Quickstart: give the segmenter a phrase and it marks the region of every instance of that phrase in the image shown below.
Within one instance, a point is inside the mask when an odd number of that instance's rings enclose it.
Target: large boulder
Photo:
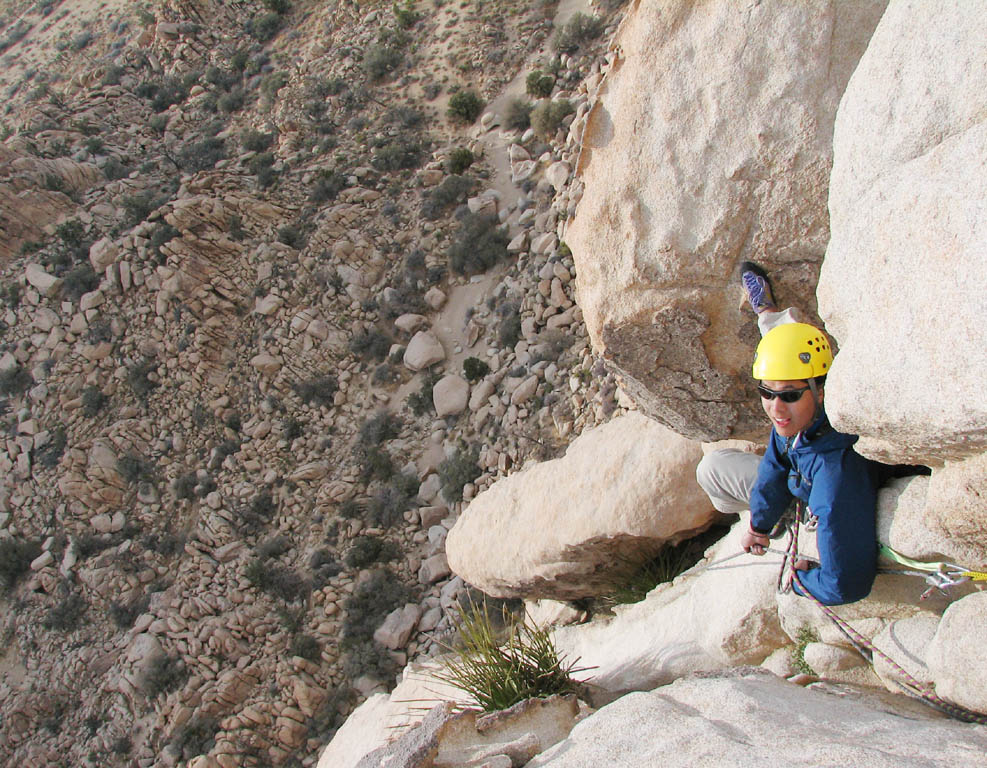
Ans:
[[[614,764],[637,766],[673,764],[679,768],[698,768],[713,765],[722,768],[784,768],[795,765],[895,768],[978,764],[987,752],[987,731],[947,720],[912,700],[848,687],[831,688],[821,683],[805,689],[763,672],[739,670],[730,677],[684,679],[654,692],[627,695],[578,723],[566,739],[527,763],[528,768],[596,768]]]
[[[928,652],[925,660],[939,695],[961,706],[987,715],[987,657],[984,653],[983,642],[984,628],[987,624],[987,593],[981,592],[966,597],[952,604],[945,612],[928,647]]]
[[[829,238],[827,204],[833,123],[840,98],[887,0],[859,2],[769,0],[751,5],[722,0],[642,0],[629,10],[615,41],[623,58],[612,68],[588,117],[579,166],[586,189],[565,239],[574,253],[580,304],[592,342],[622,374],[624,387],[644,411],[683,435],[704,440],[763,434],[763,419],[748,370],[758,335],[751,311],[739,308],[738,262],[754,258],[770,269],[780,301],[798,306],[812,320],[817,271]]]
[[[748,525],[747,520],[736,523],[731,532],[708,551],[706,561],[669,584],[661,585],[639,603],[618,607],[613,618],[557,629],[553,637],[560,652],[593,670],[585,675],[591,679],[594,700],[604,701],[631,690],[646,690],[669,683],[690,672],[716,670],[739,664],[761,663],[771,652],[788,643],[778,618],[775,595],[779,560],[743,554],[718,565],[714,564],[740,552],[740,537]]]
[[[633,412],[586,433],[573,442],[563,458],[545,462],[500,480],[474,499],[447,536],[446,551],[451,568],[465,580],[493,596],[568,599],[598,594],[609,589],[624,571],[655,554],[665,542],[675,543],[706,528],[717,515],[693,477],[702,454],[700,445],[679,436],[641,414]]]
[[[833,170],[830,191],[831,236],[818,288],[819,310],[841,347],[827,385],[827,409],[836,428],[861,435],[857,451],[884,460],[933,464],[982,452],[987,444],[987,402],[982,395],[982,372],[987,369],[984,298],[987,294],[987,221],[983,214],[983,190],[987,182],[987,79],[983,42],[987,33],[987,15],[979,4],[959,2],[912,2],[892,0],[844,94],[835,125]]]

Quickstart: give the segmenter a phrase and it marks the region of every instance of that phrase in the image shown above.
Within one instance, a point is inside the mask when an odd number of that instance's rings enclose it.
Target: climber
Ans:
[[[858,455],[852,447],[858,438],[832,429],[823,410],[825,377],[834,358],[827,337],[814,326],[798,322],[794,310],[777,310],[766,273],[757,265],[747,261],[741,265],[742,283],[763,335],[755,354],[753,372],[763,408],[773,427],[764,458],[738,450],[720,450],[706,455],[697,469],[697,478],[718,511],[737,514],[750,509],[749,527],[740,540],[744,551],[763,556],[775,528],[795,498],[803,500],[816,524],[820,563],[815,568],[803,559],[796,563],[802,585],[823,604],[836,605],[863,599],[870,591],[876,572],[877,550],[875,512],[878,476],[874,463]]]

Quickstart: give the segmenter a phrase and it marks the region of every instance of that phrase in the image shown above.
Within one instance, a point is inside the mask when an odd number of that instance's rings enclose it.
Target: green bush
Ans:
[[[0,372],[0,395],[7,396],[16,396],[21,394],[29,388],[33,383],[33,379],[30,373],[21,365],[15,365],[13,368]]]
[[[449,502],[455,502],[462,501],[464,486],[473,481],[483,473],[478,463],[479,456],[477,448],[464,449],[459,447],[453,455],[440,463],[438,473],[441,483],[441,490],[443,498]]]
[[[169,744],[174,750],[180,754],[183,761],[190,761],[194,758],[210,751],[215,744],[215,737],[220,728],[219,722],[212,718],[195,716],[172,733]]]
[[[188,678],[190,673],[181,658],[165,654],[161,654],[152,658],[146,668],[143,680],[144,688],[149,698],[155,698],[160,695],[168,693],[182,686]]]
[[[509,103],[505,112],[505,124],[507,128],[520,131],[526,130],[531,125],[531,113],[534,106],[528,101],[521,98],[514,98]]]
[[[193,172],[211,169],[218,162],[226,157],[226,148],[223,139],[213,136],[185,146],[179,151],[178,162],[182,169]]]
[[[46,629],[66,632],[70,632],[77,628],[86,612],[88,605],[82,595],[76,592],[68,592],[49,608],[43,624]]]
[[[421,143],[415,139],[399,136],[385,143],[375,150],[371,160],[373,167],[382,171],[393,171],[417,168],[421,164],[423,151]]]
[[[317,174],[310,190],[309,197],[312,203],[322,203],[334,200],[338,195],[346,186],[346,176],[337,172],[323,169]]]
[[[311,592],[311,584],[292,568],[275,563],[265,558],[259,557],[249,563],[245,571],[246,578],[255,586],[272,597],[291,603],[304,599]]]
[[[555,84],[555,77],[550,73],[543,72],[542,70],[536,69],[528,74],[526,78],[526,92],[530,95],[537,98],[542,98],[550,96]]]
[[[10,590],[24,574],[29,571],[31,562],[41,554],[41,547],[37,541],[13,538],[0,539],[0,594]]]
[[[110,604],[108,611],[110,617],[118,628],[123,629],[128,629],[133,626],[138,617],[147,611],[149,606],[150,596],[145,595],[129,603],[123,603],[115,601]]]
[[[471,274],[485,271],[503,259],[508,255],[507,247],[509,240],[506,227],[499,226],[495,218],[475,213],[468,213],[461,219],[460,226],[446,252],[450,270],[458,274]]]
[[[320,406],[332,407],[334,403],[334,397],[338,389],[338,380],[332,374],[326,373],[298,383],[294,387],[296,392],[305,404],[313,403]]]
[[[481,379],[490,372],[490,368],[488,364],[476,357],[467,357],[463,362],[463,369],[464,375],[468,381],[472,382]]]
[[[306,241],[306,236],[304,228],[297,224],[289,224],[279,228],[277,236],[278,241],[288,246],[297,250],[304,248]]]
[[[530,117],[531,125],[537,134],[547,139],[551,138],[559,128],[564,118],[576,110],[570,101],[566,99],[542,101],[533,110]]]
[[[437,220],[450,206],[464,203],[475,188],[476,184],[475,180],[459,175],[449,175],[443,181],[430,192],[423,202],[421,211],[424,218],[431,220]]]
[[[555,649],[550,626],[538,627],[509,618],[506,640],[502,643],[485,606],[481,609],[474,606],[462,613],[458,635],[457,654],[436,677],[469,694],[486,713],[508,708],[529,698],[581,693],[582,685],[571,676],[586,669],[577,667],[578,660],[569,661]]]
[[[260,42],[267,42],[274,38],[281,29],[283,22],[281,15],[275,12],[270,12],[253,17],[248,23],[248,33]]]
[[[263,0],[264,6],[270,11],[282,15],[287,14],[291,6],[289,0]]]
[[[142,360],[130,366],[127,372],[127,381],[133,393],[138,399],[145,400],[152,391],[159,386],[158,382],[151,379],[150,374],[156,372],[157,366],[152,360]]]
[[[419,391],[411,393],[407,398],[406,403],[414,415],[418,416],[422,416],[434,410],[433,388],[439,379],[439,375],[430,371],[425,373]]]
[[[127,453],[120,457],[117,462],[116,467],[117,471],[120,475],[127,483],[132,485],[138,483],[139,481],[152,479],[154,475],[154,469],[153,464],[141,457],[133,453]]]
[[[78,301],[83,294],[93,291],[99,286],[100,279],[89,262],[85,261],[75,266],[63,275],[62,294],[73,301]]]
[[[299,634],[294,636],[289,651],[289,656],[297,656],[313,662],[318,662],[321,657],[321,645],[317,639],[307,634]]]
[[[578,11],[570,20],[557,31],[554,42],[558,52],[571,54],[578,50],[580,46],[598,37],[604,29],[604,21],[601,17],[589,16]]]
[[[373,572],[357,586],[353,593],[347,598],[344,604],[345,613],[341,645],[342,649],[349,649],[360,643],[371,642],[375,631],[386,616],[396,608],[408,602],[412,596],[410,589],[398,579],[396,575],[386,570],[378,570]]]
[[[246,102],[246,94],[242,88],[237,87],[222,95],[217,100],[217,109],[221,112],[227,114],[231,114],[240,110]]]
[[[498,328],[498,341],[501,347],[506,348],[511,348],[515,346],[520,338],[521,332],[521,320],[520,313],[517,306],[513,304],[509,304],[502,307],[501,319]]]
[[[403,60],[403,52],[398,48],[392,45],[378,44],[369,49],[364,56],[363,65],[364,72],[371,81],[375,82],[380,81],[392,74],[401,64]]]
[[[419,485],[417,477],[393,472],[388,479],[388,484],[374,493],[367,504],[364,515],[368,524],[374,527],[385,528],[391,527],[401,520],[405,511],[411,506],[413,499],[417,493]]]
[[[389,653],[386,648],[370,639],[355,641],[348,644],[346,653],[343,658],[342,670],[347,679],[354,680],[360,677],[368,676],[378,680],[393,680],[398,670],[398,664]]]
[[[446,168],[449,173],[455,175],[461,174],[472,165],[475,160],[473,152],[467,148],[463,147],[458,147],[451,152],[446,161]]]
[[[366,446],[379,446],[386,442],[399,436],[402,424],[399,419],[393,414],[385,409],[381,409],[372,416],[364,421],[359,430],[358,439],[359,444]]]
[[[352,568],[365,568],[375,563],[385,563],[393,560],[401,556],[401,551],[395,543],[379,536],[364,535],[355,538],[345,558],[345,564]]]
[[[241,134],[241,143],[245,151],[262,152],[266,151],[272,144],[275,138],[275,133],[265,133],[252,129],[250,129]]]
[[[486,104],[474,90],[460,90],[451,96],[448,104],[447,115],[451,121],[467,124],[473,124]]]
[[[360,331],[354,334],[349,343],[349,349],[351,353],[365,360],[371,360],[379,362],[385,359],[389,353],[392,341],[389,335],[374,329]]]
[[[796,643],[791,650],[791,663],[794,670],[801,674],[812,675],[815,677],[816,673],[806,661],[804,655],[806,646],[811,643],[819,642],[819,637],[813,628],[807,626],[801,626],[796,633]]]
[[[399,26],[403,29],[407,29],[413,27],[422,18],[421,14],[415,11],[412,0],[405,0],[404,5],[400,6],[395,2],[392,7],[395,18]]]

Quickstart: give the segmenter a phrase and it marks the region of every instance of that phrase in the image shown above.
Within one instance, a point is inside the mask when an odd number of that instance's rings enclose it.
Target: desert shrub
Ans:
[[[355,332],[349,343],[349,349],[351,353],[365,360],[381,361],[385,359],[389,353],[392,341],[388,335],[376,329]]]
[[[601,17],[589,16],[578,11],[571,17],[569,21],[557,31],[554,41],[556,49],[561,53],[573,54],[581,46],[599,36],[604,28],[604,21]]]
[[[254,17],[248,22],[247,27],[248,34],[261,42],[265,42],[269,41],[275,37],[282,27],[283,21],[282,16],[275,12],[268,12]]]
[[[256,551],[259,559],[263,560],[279,557],[291,550],[291,542],[284,536],[279,535],[271,538],[259,545]]]
[[[389,571],[381,569],[373,572],[360,583],[344,603],[345,616],[344,620],[341,647],[345,649],[353,648],[357,644],[372,641],[373,634],[388,613],[409,601],[412,595],[410,589]]]
[[[499,226],[495,218],[475,213],[467,213],[460,222],[460,226],[446,252],[450,270],[458,274],[470,274],[485,271],[507,256],[507,246],[509,242],[506,228]]]
[[[375,563],[385,563],[393,560],[400,556],[401,552],[398,546],[393,542],[379,536],[362,535],[356,538],[353,542],[345,558],[345,563],[351,568],[365,568]]]
[[[616,563],[616,567],[621,567],[625,574],[610,592],[600,598],[602,605],[606,608],[618,605],[640,602],[658,585],[669,582],[696,562],[696,558],[691,556],[688,546],[665,546],[655,557],[643,563],[626,564]]]
[[[395,125],[404,130],[411,130],[419,127],[425,118],[422,112],[412,107],[402,105],[388,109],[381,118],[381,123],[389,125]]]
[[[465,202],[471,192],[475,189],[476,183],[473,179],[455,174],[446,177],[443,181],[430,192],[423,202],[421,211],[424,218],[431,220],[438,219],[444,211],[453,205],[457,205]]]
[[[298,634],[292,640],[289,652],[289,656],[297,656],[315,662],[319,661],[321,654],[321,645],[316,638],[306,634]]]
[[[372,527],[389,528],[402,519],[404,511],[410,507],[413,499],[418,491],[419,483],[416,477],[399,473],[393,473],[388,479],[388,484],[374,493],[368,501],[364,514],[366,520]]]
[[[183,551],[187,538],[185,534],[181,533],[176,533],[169,530],[160,532],[151,532],[142,537],[141,542],[145,549],[166,557],[171,557]]]
[[[354,454],[360,466],[360,476],[362,481],[369,482],[374,480],[385,482],[391,478],[395,471],[393,460],[388,452],[384,449],[379,447],[358,445],[354,450]]]
[[[438,374],[428,371],[423,377],[419,391],[411,393],[407,398],[406,403],[414,415],[418,416],[422,416],[434,409],[433,389],[439,378]]]
[[[530,117],[531,125],[537,134],[547,139],[554,135],[565,117],[574,112],[575,108],[569,100],[565,99],[547,100],[537,105],[533,110]]]
[[[144,359],[129,366],[127,373],[127,381],[134,395],[139,399],[144,400],[160,384],[150,378],[150,374],[156,372],[157,365],[153,361]]]
[[[245,151],[262,152],[266,151],[272,144],[275,138],[275,133],[265,133],[252,129],[244,132],[241,136],[241,143]]]
[[[172,491],[177,500],[184,500],[193,498],[195,488],[198,482],[196,473],[191,472],[178,476],[172,483]]]
[[[386,648],[370,639],[349,643],[347,651],[343,658],[342,670],[347,679],[354,680],[360,677],[367,676],[380,680],[388,680],[393,679],[398,670],[397,662],[391,657]]]
[[[303,227],[297,224],[289,224],[279,228],[277,236],[278,241],[292,248],[301,250],[305,245],[306,241],[305,231]]]
[[[246,101],[246,94],[242,88],[236,87],[218,97],[217,102],[217,108],[221,113],[229,114],[239,111],[244,105]]]
[[[476,357],[467,357],[463,362],[463,372],[467,380],[472,382],[481,379],[490,372],[490,366],[485,362]]]
[[[363,422],[359,430],[358,441],[360,445],[378,446],[389,440],[396,438],[400,434],[401,422],[395,415],[383,408]]]
[[[62,289],[63,295],[73,301],[78,301],[83,294],[93,291],[99,286],[100,279],[90,263],[86,261],[78,264],[62,275]]]
[[[338,380],[331,374],[325,373],[298,383],[294,387],[296,392],[304,403],[328,407],[333,407],[334,397],[338,389]]]
[[[447,110],[447,117],[453,121],[471,125],[479,116],[485,106],[484,102],[474,90],[460,90],[450,98]]]
[[[505,124],[509,129],[522,131],[528,128],[531,122],[531,113],[534,106],[528,101],[521,98],[513,98],[508,105],[505,114]]]
[[[179,230],[166,222],[160,221],[151,234],[149,245],[149,250],[162,264],[164,259],[164,253],[162,250],[162,246],[176,238],[181,234]]]
[[[16,282],[9,282],[0,288],[0,299],[6,307],[16,309],[20,304],[23,291],[22,286]]]
[[[162,654],[152,658],[146,668],[143,680],[144,688],[149,698],[155,698],[160,695],[168,693],[180,687],[190,677],[190,671],[186,666],[181,658],[166,654]]]
[[[111,603],[108,609],[108,614],[117,627],[121,629],[128,629],[133,626],[138,617],[147,611],[149,605],[150,595],[146,595],[128,603],[123,603],[115,601]]]
[[[264,558],[258,557],[249,563],[245,572],[247,579],[255,586],[272,597],[291,603],[304,599],[310,593],[311,585],[295,570]]]
[[[349,499],[341,504],[338,509],[338,515],[344,519],[355,519],[362,516],[366,507],[365,503],[355,499]]]
[[[416,168],[421,164],[423,149],[421,143],[417,140],[412,138],[399,136],[385,143],[374,151],[371,162],[374,168],[383,171],[393,171]]]
[[[381,81],[395,71],[401,64],[403,60],[403,53],[397,46],[384,43],[379,43],[370,48],[365,54],[362,64],[365,73],[372,82]]]
[[[29,571],[31,562],[41,554],[40,544],[36,541],[17,538],[5,538],[0,540],[0,594],[10,590],[24,574]]]
[[[226,157],[225,141],[214,135],[185,146],[180,151],[178,157],[179,164],[185,171],[200,171],[213,168],[215,164]]]
[[[449,173],[455,175],[461,174],[472,165],[475,159],[474,154],[468,148],[462,147],[458,147],[449,154],[446,161],[446,168]]]
[[[70,247],[76,247],[82,244],[85,239],[85,231],[81,222],[77,219],[71,219],[55,227],[55,236],[59,238],[64,244]]]
[[[120,475],[127,483],[132,485],[142,480],[152,479],[154,472],[152,464],[143,458],[133,453],[127,453],[120,457],[117,462],[116,467],[117,471]]]
[[[550,73],[543,72],[542,70],[536,69],[528,74],[526,78],[526,92],[530,95],[537,98],[542,98],[550,96],[555,84],[555,77]]]
[[[334,200],[337,196],[346,186],[346,179],[344,175],[334,171],[330,171],[323,169],[316,176],[309,193],[310,200],[315,203],[322,203]]]
[[[186,723],[172,733],[169,743],[172,748],[181,755],[182,761],[190,761],[195,757],[209,752],[215,744],[215,737],[221,727],[214,718],[194,716]]]
[[[412,0],[405,0],[404,5],[400,7],[396,1],[392,6],[395,19],[399,26],[404,29],[408,29],[412,27],[422,18],[421,14],[415,11]]]
[[[59,426],[52,430],[48,443],[41,449],[37,455],[37,462],[43,467],[50,469],[57,466],[62,456],[67,445],[67,435],[64,426]]]
[[[124,225],[133,226],[146,220],[151,213],[168,201],[169,197],[165,195],[157,196],[148,191],[126,196],[119,201],[125,213]]]
[[[458,635],[457,654],[436,677],[465,692],[486,712],[503,710],[529,698],[581,693],[581,684],[572,677],[585,669],[578,667],[578,660],[569,661],[555,649],[550,626],[539,627],[510,618],[503,643],[485,606],[479,608],[474,606],[462,612]]]
[[[33,379],[30,373],[22,366],[18,364],[9,369],[0,372],[0,395],[9,396],[15,396],[20,394],[27,390],[33,383]]]
[[[282,15],[286,14],[290,9],[291,6],[289,0],[263,0],[264,6],[270,11]]]
[[[88,605],[82,595],[76,592],[69,592],[58,599],[48,610],[43,622],[45,629],[69,632],[77,628],[86,612]]]
[[[386,318],[392,320],[405,313],[412,313],[423,314],[428,311],[423,297],[415,285],[409,281],[398,284],[381,310],[381,314]]]
[[[517,305],[510,303],[501,308],[501,319],[498,328],[498,341],[501,347],[508,348],[514,347],[520,338],[521,332],[521,317]]]
[[[327,549],[321,549],[315,551],[310,558],[309,562],[309,566],[311,570],[311,579],[314,588],[318,588],[326,584],[330,579],[339,574],[342,570],[341,566]]]
[[[439,466],[438,473],[441,483],[442,496],[449,502],[457,502],[462,500],[464,486],[474,481],[482,472],[478,462],[479,456],[477,448],[464,449],[460,446],[452,456],[444,460]]]

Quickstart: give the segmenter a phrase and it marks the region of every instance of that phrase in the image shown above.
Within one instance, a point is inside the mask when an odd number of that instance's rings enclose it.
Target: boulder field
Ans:
[[[981,397],[987,261],[981,200],[987,152],[987,91],[982,49],[987,17],[963,2],[763,2],[746,9],[732,3],[642,0],[631,5],[611,44],[615,59],[579,127],[582,149],[574,171],[583,196],[561,235],[573,251],[579,304],[594,348],[607,358],[634,413],[583,435],[562,459],[520,469],[473,498],[447,537],[447,554],[453,571],[491,595],[567,600],[599,593],[627,541],[641,554],[670,540],[713,521],[707,499],[688,492],[702,441],[738,437],[763,442],[768,435],[748,371],[758,333],[736,282],[740,260],[759,260],[772,275],[777,298],[826,328],[840,349],[826,387],[826,406],[837,429],[860,434],[859,452],[878,460],[926,465],[932,474],[894,480],[879,493],[878,538],[907,556],[987,570],[986,417]],[[531,766],[632,765],[659,764],[674,752],[676,765],[883,765],[979,764],[987,749],[983,728],[948,719],[900,694],[901,673],[878,658],[872,668],[815,605],[776,589],[779,557],[737,556],[743,519],[693,569],[651,591],[643,601],[554,630],[558,649],[588,667],[586,700],[601,708],[583,717],[566,738],[525,763]],[[945,700],[987,716],[987,669],[978,645],[987,614],[982,582],[919,598],[928,586],[915,576],[883,573],[867,599],[836,609],[843,619]],[[505,754],[474,765],[520,765]],[[683,438],[660,434],[643,417],[653,418]],[[559,611],[571,621],[586,617],[572,609]],[[814,676],[794,676],[806,664]],[[688,506],[688,523],[675,517]]]

